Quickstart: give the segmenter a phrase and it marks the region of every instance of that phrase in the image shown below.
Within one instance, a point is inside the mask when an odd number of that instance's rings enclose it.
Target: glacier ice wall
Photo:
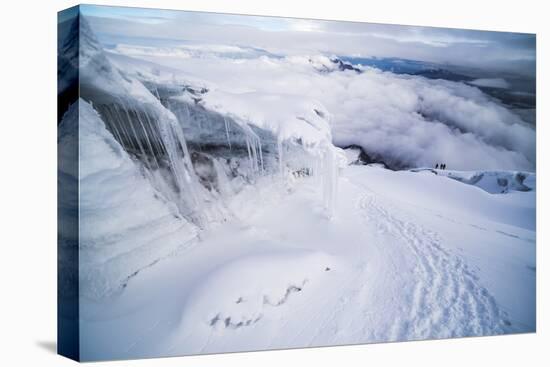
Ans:
[[[81,100],[78,106],[71,107],[69,114],[79,113],[80,171],[79,175],[80,187],[79,207],[80,213],[79,243],[80,249],[80,296],[98,298],[120,290],[133,275],[184,247],[191,245],[196,238],[197,228],[181,215],[176,205],[168,200],[152,186],[143,167],[132,159],[106,128],[98,113],[87,103]]]

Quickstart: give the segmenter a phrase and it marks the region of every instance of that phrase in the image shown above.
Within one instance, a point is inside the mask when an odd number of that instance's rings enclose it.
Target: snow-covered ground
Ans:
[[[105,52],[84,17],[79,24],[80,99],[69,108],[59,125],[61,158],[74,151],[76,125],[78,121],[79,177],[64,177],[77,170],[60,164],[60,179],[79,180],[79,241],[60,230],[61,241],[80,250],[80,351],[82,360],[113,359],[502,334],[535,331],[535,130],[518,115],[478,89],[462,83],[400,75],[343,63],[325,55],[276,57],[260,50],[210,45],[190,45],[184,50],[118,45]],[[77,202],[61,207],[69,220]],[[438,161],[447,163],[453,170],[430,169]]]
[[[390,171],[376,166],[347,166],[340,179],[336,213],[332,221],[326,218],[318,201],[318,188],[310,178],[294,184],[292,193],[275,185],[243,192],[230,203],[243,214],[206,234],[199,245],[181,252],[131,280],[120,297],[99,303],[87,302],[81,326],[84,358],[122,358],[297,347],[526,332],[535,331],[535,191],[508,194],[490,194],[476,187],[427,172]]]

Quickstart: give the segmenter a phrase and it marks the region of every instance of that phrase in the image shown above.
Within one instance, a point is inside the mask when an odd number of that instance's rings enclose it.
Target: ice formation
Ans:
[[[124,147],[141,161],[154,178],[161,175],[163,164],[167,161],[176,193],[168,196],[181,196],[180,211],[203,228],[219,218],[219,209],[212,196],[211,187],[228,193],[228,187],[220,188],[221,183],[227,181],[220,166],[231,160],[240,166],[247,164],[245,178],[249,181],[260,175],[274,175],[276,161],[279,174],[283,179],[289,175],[323,176],[324,200],[329,216],[333,207],[337,169],[335,156],[337,148],[332,145],[328,111],[317,101],[279,94],[230,92],[191,84],[185,79],[173,74],[170,82],[123,74],[109,62],[95,40],[85,20],[81,26],[81,33],[86,42],[82,42],[81,71],[82,95],[91,101],[105,119],[107,127]],[[211,165],[215,171],[214,183],[196,173],[204,164]],[[155,184],[158,188],[171,185],[161,182]]]
[[[78,180],[80,184],[79,207],[80,216],[79,237],[80,264],[80,293],[83,297],[100,298],[114,293],[122,289],[133,275],[182,248],[189,246],[195,241],[197,233],[196,227],[183,217],[176,206],[151,185],[144,167],[133,160],[106,128],[98,113],[86,101],[80,100],[71,106],[62,121],[62,125],[78,123],[79,145],[79,156],[81,161]]]
[[[226,205],[226,200],[245,186],[265,176],[287,188],[293,180],[309,178],[317,180],[322,187],[319,198],[329,218],[334,212],[338,168],[342,163],[342,151],[333,146],[329,123],[330,114],[320,102],[291,95],[224,91],[175,74],[160,83],[158,79],[121,71],[109,61],[84,18],[80,19],[80,102],[71,108],[67,118],[75,118],[77,108],[80,114],[80,177],[82,217],[81,240],[84,261],[81,276],[85,295],[100,297],[113,292],[134,274],[195,237],[197,232],[227,219],[233,215]],[[164,226],[165,236],[186,232],[179,240],[163,240],[160,248],[149,248],[147,243],[160,235],[155,226]]]

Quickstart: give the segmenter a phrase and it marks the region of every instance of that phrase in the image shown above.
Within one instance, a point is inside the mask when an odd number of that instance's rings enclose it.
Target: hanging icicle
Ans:
[[[229,149],[231,150],[231,143],[229,133],[229,124],[225,116],[223,118],[224,120],[226,136]]]

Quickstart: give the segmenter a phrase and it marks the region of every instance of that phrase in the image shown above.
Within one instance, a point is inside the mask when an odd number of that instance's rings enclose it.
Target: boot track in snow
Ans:
[[[391,212],[391,204],[381,198],[375,197],[375,193],[367,193],[359,201],[358,207],[367,222],[374,222],[380,234],[388,234],[396,240],[389,245],[397,247],[391,251],[391,255],[404,256],[410,253],[414,258],[407,261],[415,264],[412,276],[407,275],[411,289],[404,289],[404,293],[412,291],[411,299],[406,310],[394,322],[388,340],[403,340],[465,336],[502,334],[511,325],[504,312],[499,309],[493,296],[482,286],[478,284],[478,278],[461,258],[445,249],[438,234],[415,223],[400,218]]]

